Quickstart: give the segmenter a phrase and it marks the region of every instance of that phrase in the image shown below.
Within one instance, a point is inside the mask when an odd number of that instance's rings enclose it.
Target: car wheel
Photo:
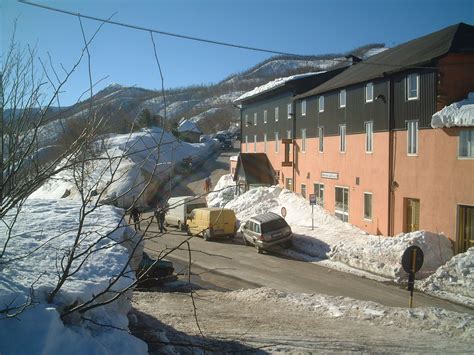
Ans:
[[[178,221],[177,227],[178,225],[178,230],[180,230],[180,231],[184,230],[182,225],[181,222],[182,221]]]
[[[204,233],[203,231],[203,236],[204,240],[209,241],[211,237],[211,236],[209,231],[205,231]]]
[[[249,246],[250,244],[249,243],[245,237],[244,235],[243,237],[243,242],[245,246]]]
[[[191,232],[189,226],[187,226],[186,231],[187,235],[190,236],[193,234]]]
[[[256,249],[258,254],[263,254],[263,249],[258,245],[256,245]]]

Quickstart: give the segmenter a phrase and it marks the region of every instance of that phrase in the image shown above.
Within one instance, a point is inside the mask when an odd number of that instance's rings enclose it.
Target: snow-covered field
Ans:
[[[457,268],[455,273],[436,271],[452,258],[453,254],[450,241],[444,236],[424,231],[413,232],[392,237],[370,235],[348,223],[343,222],[320,207],[314,205],[314,230],[312,230],[312,216],[311,207],[308,202],[300,196],[280,187],[259,187],[239,196],[234,196],[234,184],[230,175],[222,177],[208,198],[208,205],[213,206],[230,208],[235,211],[238,219],[242,223],[252,216],[269,211],[279,214],[283,206],[287,211],[286,219],[294,232],[293,249],[285,251],[288,256],[308,261],[316,261],[328,267],[380,280],[387,279],[399,282],[407,277],[401,266],[401,258],[406,248],[412,245],[418,245],[424,252],[424,263],[422,268],[417,274],[417,278],[425,278],[435,273],[423,290],[434,289],[444,290],[450,284],[451,289],[446,289],[447,292],[457,293],[456,288],[469,288],[462,297],[458,297],[456,301],[468,305],[474,301],[472,276],[474,269],[473,253],[468,253],[456,263],[444,267],[450,270]],[[441,276],[451,275],[443,282],[435,282]],[[439,296],[443,296],[443,292],[435,292]]]
[[[79,268],[63,285],[51,304],[47,302],[48,295],[57,284],[63,258],[69,254],[77,233],[80,204],[71,200],[39,200],[31,199],[26,202],[12,230],[12,236],[5,253],[0,259],[0,310],[11,307],[9,314],[13,314],[26,304],[25,309],[11,319],[4,319],[7,313],[0,313],[0,354],[116,354],[120,353],[137,354],[147,354],[147,345],[120,328],[127,330],[128,324],[127,314],[131,307],[128,297],[129,291],[112,303],[61,319],[60,314],[69,306],[86,302],[106,289],[112,280],[116,280],[106,298],[134,283],[135,276],[127,262],[138,237],[121,219],[123,211],[111,206],[102,206],[86,218],[80,246],[76,251],[76,256],[91,246],[91,254],[87,257],[80,257],[73,264],[72,270]],[[10,215],[0,225],[0,246],[4,247],[7,237],[6,224],[12,221]],[[125,267],[125,276],[117,277]],[[134,258],[133,265],[140,261]]]
[[[174,163],[191,156],[194,161],[205,159],[215,148],[215,142],[211,140],[201,143],[190,143],[179,141],[170,133],[159,128],[149,128],[136,133],[117,135],[111,135],[105,139],[104,144],[106,148],[97,160],[90,162],[87,167],[90,172],[86,182],[89,188],[100,192],[105,190],[102,199],[107,200],[117,196],[119,206],[127,207],[132,203],[133,197],[138,197],[143,189],[144,191],[139,201],[140,205],[146,206],[156,193],[159,185],[169,180],[172,176]],[[78,194],[71,171],[67,170],[52,178],[33,194],[32,198],[62,198],[67,190],[71,191],[68,198],[77,200]],[[113,178],[114,182],[110,184],[112,177],[110,166],[118,169]],[[113,158],[112,162],[105,158]]]

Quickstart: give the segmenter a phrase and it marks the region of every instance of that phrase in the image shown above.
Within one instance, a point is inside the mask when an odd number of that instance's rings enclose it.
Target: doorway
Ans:
[[[456,253],[462,253],[474,245],[474,206],[463,206],[461,204],[458,208],[458,230],[456,244]]]
[[[420,199],[405,198],[405,225],[404,232],[411,232],[418,231],[420,227]]]

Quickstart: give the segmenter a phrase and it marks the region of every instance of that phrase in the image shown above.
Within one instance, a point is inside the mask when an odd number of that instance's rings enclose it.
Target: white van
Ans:
[[[194,196],[180,196],[178,197],[171,197],[168,201],[169,209],[165,217],[165,223],[168,225],[173,225],[177,226],[181,230],[186,230],[186,218],[189,213],[196,208],[200,208],[207,207],[206,201],[202,198],[197,198]]]

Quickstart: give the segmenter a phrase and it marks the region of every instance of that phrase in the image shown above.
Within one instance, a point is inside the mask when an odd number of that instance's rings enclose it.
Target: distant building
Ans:
[[[474,233],[474,126],[468,123],[458,127],[431,128],[432,115],[451,103],[467,98],[469,92],[474,92],[474,26],[460,23],[389,49],[360,62],[355,60],[352,66],[302,92],[301,81],[292,81],[266,90],[261,86],[235,100],[241,106],[242,152],[265,153],[276,172],[279,184],[308,198],[315,193],[318,204],[338,217],[372,234],[391,235],[418,230],[426,230],[443,233],[453,241],[458,253],[473,245]]]
[[[202,132],[194,121],[188,120],[181,120],[179,125],[178,128],[178,132],[180,133],[180,137],[184,140],[191,143],[199,143],[200,141],[200,137],[202,134]]]

